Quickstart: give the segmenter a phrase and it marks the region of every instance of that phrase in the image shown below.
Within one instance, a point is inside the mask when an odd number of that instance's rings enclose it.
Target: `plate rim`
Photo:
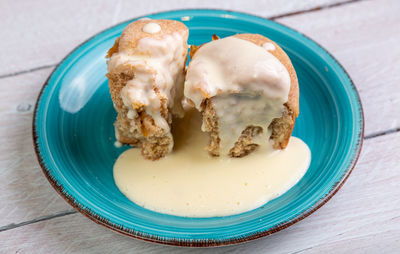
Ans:
[[[33,113],[32,126],[32,132],[33,144],[36,156],[43,173],[51,185],[62,198],[76,210],[94,222],[107,228],[113,231],[130,237],[154,243],[176,246],[189,247],[211,247],[231,245],[251,241],[280,231],[306,218],[325,204],[336,194],[346,181],[350,175],[358,161],[364,141],[365,123],[364,112],[359,92],[350,76],[346,70],[336,58],[325,48],[317,42],[301,32],[274,20],[245,12],[225,9],[207,8],[186,8],[182,9],[177,9],[159,12],[150,13],[119,22],[96,33],[72,49],[54,68],[44,83],[37,97]],[[312,206],[293,218],[263,231],[259,231],[244,237],[232,237],[228,239],[219,240],[209,239],[192,239],[188,240],[182,239],[170,239],[160,238],[154,235],[149,235],[133,230],[124,228],[123,226],[110,223],[107,219],[84,207],[69,194],[52,174],[45,163],[45,161],[40,152],[39,147],[36,122],[37,118],[39,104],[43,95],[43,93],[53,75],[64,62],[73,53],[79,48],[102,33],[124,23],[130,22],[151,15],[172,13],[181,11],[208,11],[223,13],[232,13],[273,22],[281,26],[294,31],[315,44],[327,54],[342,70],[350,82],[350,85],[353,91],[359,107],[360,123],[359,134],[356,141],[355,153],[341,178],[330,188],[326,195],[322,197]]]

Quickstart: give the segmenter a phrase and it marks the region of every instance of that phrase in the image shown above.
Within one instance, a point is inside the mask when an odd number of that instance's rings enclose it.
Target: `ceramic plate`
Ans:
[[[110,96],[106,76],[106,52],[131,20],[112,27],[94,36],[71,52],[57,67],[44,85],[37,102],[34,115],[33,130],[34,143],[39,161],[47,178],[64,199],[79,211],[94,221],[120,233],[148,241],[181,246],[212,246],[232,244],[262,237],[283,229],[304,218],[323,205],[341,186],[349,175],[357,160],[362,144],[364,126],[362,108],[358,94],[351,80],[339,63],[325,50],[316,43],[300,33],[273,21],[241,13],[218,10],[181,10],[145,16],[154,19],[174,19],[184,22],[190,29],[189,44],[197,45],[210,41],[212,33],[224,37],[239,33],[259,33],[277,42],[289,55],[297,72],[300,86],[300,115],[296,122],[293,135],[299,137],[307,143],[312,153],[311,165],[304,177],[286,193],[257,209],[233,216],[206,218],[187,218],[162,214],[145,209],[131,202],[117,188],[113,179],[113,164],[117,158],[127,147],[117,148],[113,145],[115,140],[113,123],[116,116]]]

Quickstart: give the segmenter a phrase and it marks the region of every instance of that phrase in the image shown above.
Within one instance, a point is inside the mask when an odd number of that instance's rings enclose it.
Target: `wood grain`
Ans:
[[[334,196],[332,200],[309,217],[287,229],[265,238],[244,244],[220,248],[190,250],[186,248],[177,248],[148,243],[128,238],[108,230],[79,214],[70,215],[29,225],[6,231],[0,233],[0,246],[8,246],[4,249],[7,254],[16,252],[23,253],[46,253],[50,251],[54,253],[75,253],[79,252],[92,253],[154,253],[172,251],[176,253],[268,253],[338,253],[338,249],[343,253],[389,253],[400,248],[400,215],[400,180],[400,154],[395,152],[400,150],[400,132],[368,140],[366,142],[357,167],[339,193]]]
[[[0,43],[3,53],[0,62],[0,76],[7,75],[11,77],[0,79],[0,141],[2,145],[0,149],[0,228],[22,223],[31,224],[0,232],[0,253],[73,253],[85,251],[85,253],[121,253],[136,252],[153,253],[173,251],[179,253],[205,251],[161,246],[130,239],[112,232],[92,222],[79,214],[60,216],[71,211],[71,207],[54,191],[43,175],[34,155],[31,137],[31,126],[33,106],[40,89],[52,69],[44,66],[55,64],[77,45],[95,33],[120,21],[148,13],[179,8],[222,8],[248,12],[263,16],[273,16],[338,2],[342,0],[283,1],[278,4],[271,0],[249,2],[236,1],[216,3],[210,0],[149,2],[117,1],[38,1],[0,1],[1,22],[0,27]],[[211,253],[338,253],[393,253],[400,248],[400,187],[400,133],[398,132],[367,140],[357,167],[339,193],[318,211],[298,224],[267,238],[236,246],[204,250]],[[361,94],[366,118],[366,134],[371,135],[400,127],[400,91],[399,87],[400,43],[400,2],[395,0],[363,1],[278,19],[282,23],[286,24],[306,34],[327,48],[346,68]],[[11,73],[35,69],[36,71],[15,75]]]
[[[166,10],[193,8],[218,8],[248,12],[266,17],[280,15],[292,12],[296,12],[330,4],[344,2],[347,0],[314,0],[300,1],[282,0],[277,5],[275,0],[250,1],[244,2],[240,0],[228,1],[198,0],[185,1],[181,0],[169,1],[133,1],[125,0],[111,1],[103,0],[99,1],[95,0],[83,1],[78,0],[60,1],[49,1],[45,0],[35,1],[18,1],[6,0],[0,2],[0,15],[2,19],[0,25],[0,48],[8,54],[2,54],[0,62],[0,75],[12,73],[34,68],[45,65],[56,64],[69,52],[75,47],[96,33],[118,23],[135,17]]]
[[[399,87],[400,79],[400,17],[399,13],[400,7],[400,1],[394,0],[386,0],[384,1],[365,1],[351,4],[341,7],[284,18],[277,20],[306,34],[328,49],[339,61],[349,73],[360,93],[364,108],[366,121],[365,132],[369,135],[391,129],[400,127],[400,91]]]
[[[52,69],[47,69],[27,74],[5,79],[0,79],[0,144],[0,169],[0,227],[12,223],[20,223],[26,220],[30,220],[40,216],[49,215],[71,208],[52,188],[44,177],[33,150],[32,131],[31,132],[33,107],[40,89]]]
[[[32,146],[31,134],[32,112],[35,101],[41,87],[51,72],[52,68],[45,68],[45,69],[6,78],[0,79],[0,111],[2,116],[0,130],[2,130],[0,136],[0,140],[4,144],[9,144],[0,148],[0,167],[4,168],[0,179],[1,183],[0,188],[0,216],[0,228],[12,224],[17,224],[55,213],[61,213],[70,209],[66,202],[56,194],[43,176],[33,151]],[[372,119],[366,123],[369,126],[374,126],[379,130],[381,123]],[[29,104],[31,108],[27,111],[22,113],[17,110],[18,106]],[[383,92],[380,97],[383,100],[390,95]],[[346,6],[336,8],[347,10]],[[382,111],[383,104],[378,106]]]

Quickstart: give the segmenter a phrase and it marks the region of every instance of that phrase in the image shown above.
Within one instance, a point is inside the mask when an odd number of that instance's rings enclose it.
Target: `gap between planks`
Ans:
[[[341,6],[358,2],[364,1],[366,0],[350,0],[348,1],[331,4],[323,5],[319,6],[304,10],[292,12],[285,13],[281,15],[279,15],[268,17],[266,18],[273,20],[280,18],[288,17],[296,15],[318,11],[327,9]]]
[[[377,132],[364,136],[364,138],[365,140],[386,135],[398,132],[400,132],[400,127],[396,128],[393,128],[385,131]]]
[[[46,69],[54,67],[58,65],[59,64],[49,64],[51,65],[46,65],[34,68],[11,73],[0,75],[0,79],[12,77],[24,74],[31,73],[37,71]]]
[[[307,13],[314,12],[331,8],[333,8],[345,5],[363,1],[367,1],[365,0],[350,0],[348,1],[331,4],[323,5],[315,7],[308,9],[298,11],[283,13],[283,14],[267,17],[266,18],[271,20],[275,20],[281,18],[304,14]],[[48,64],[50,65],[45,65],[38,67],[30,69],[18,71],[16,72],[5,74],[0,75],[0,79],[16,76],[23,74],[29,73],[40,70],[57,66],[59,64]]]
[[[62,211],[56,214],[43,216],[30,220],[15,224],[13,223],[0,227],[0,232],[2,232],[24,226],[65,216],[72,215],[79,212],[75,210],[68,210],[66,211]],[[358,2],[365,1],[367,0],[349,0],[349,1],[319,6],[312,8],[304,10],[286,13],[279,15],[267,17],[268,19],[275,20],[281,18],[313,12],[341,6]],[[26,70],[22,70],[20,71],[7,74],[0,75],[0,79],[5,78],[16,76],[37,71],[49,68],[55,67],[59,64],[50,64]],[[364,137],[365,141],[366,140],[374,138],[389,134],[395,133],[400,131],[400,126],[399,128],[395,128],[380,132],[373,133]]]
[[[68,211],[64,211],[51,215],[42,216],[34,219],[19,223],[15,224],[14,223],[6,225],[7,226],[0,227],[0,232],[1,232],[28,225],[32,224],[57,218],[74,214],[78,213],[77,212],[76,210],[66,210]]]

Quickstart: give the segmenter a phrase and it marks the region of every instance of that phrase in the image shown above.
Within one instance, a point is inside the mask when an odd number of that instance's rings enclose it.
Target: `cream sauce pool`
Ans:
[[[201,120],[198,112],[191,111],[182,119],[176,120],[174,126],[175,147],[173,152],[162,159],[155,161],[146,160],[141,155],[139,149],[133,148],[122,153],[114,165],[114,179],[121,192],[131,200],[142,207],[162,213],[180,216],[197,217],[208,217],[232,215],[252,210],[281,195],[297,183],[307,171],[311,158],[310,150],[304,142],[295,137],[291,137],[289,144],[285,150],[279,151],[269,151],[269,146],[262,147],[257,151],[243,158],[210,157],[204,148],[207,144],[208,136],[200,130]]]

